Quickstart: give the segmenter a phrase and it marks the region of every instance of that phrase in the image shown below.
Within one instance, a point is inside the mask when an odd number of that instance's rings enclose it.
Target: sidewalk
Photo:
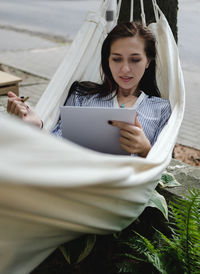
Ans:
[[[5,50],[0,52],[0,64],[3,64],[2,68],[5,70],[8,68],[14,68],[13,74],[14,73],[23,78],[20,89],[20,94],[27,95],[31,98],[29,102],[33,106],[36,104],[51,78],[55,72],[59,64],[65,55],[71,43],[64,43],[62,44],[50,41],[40,38],[28,35],[27,33],[14,33],[11,31],[7,31],[0,29],[0,36],[9,41],[9,45],[5,46]],[[199,67],[190,63],[189,62],[190,57],[182,55],[181,58],[186,89],[186,106],[184,118],[178,138],[177,143],[198,149],[200,149],[200,140],[199,136],[200,130],[200,121],[199,123],[200,111],[199,105],[200,99],[200,86]],[[24,41],[24,47],[20,50],[13,50],[11,46],[16,40],[20,41]],[[6,96],[0,96],[0,111],[4,111],[5,109]],[[180,6],[180,13],[182,8],[184,12],[187,7],[187,1],[183,0],[182,6]],[[184,44],[182,44],[183,38],[179,43],[179,47],[183,55],[186,51],[183,50]],[[195,3],[198,10],[200,2],[193,0],[193,11],[195,11]],[[21,71],[26,72],[26,73],[19,72]]]
[[[44,38],[35,36],[27,33],[20,32],[16,32],[12,30],[0,29],[0,36],[2,37],[2,41],[6,41],[1,45],[0,56],[0,69],[9,73],[13,74],[22,78],[19,91],[21,95],[30,97],[29,101],[29,105],[33,107],[35,106],[44,91],[47,86],[49,81],[54,74],[56,70],[66,53],[71,43],[72,42],[62,42],[50,41]],[[0,112],[5,111],[5,108],[7,100],[7,96],[0,96]]]

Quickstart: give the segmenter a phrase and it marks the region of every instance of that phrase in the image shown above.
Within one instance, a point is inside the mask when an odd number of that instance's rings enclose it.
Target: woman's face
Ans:
[[[147,58],[145,51],[145,44],[143,39],[138,36],[133,37],[121,38],[113,42],[111,46],[110,54],[109,59],[109,66],[113,77],[115,81],[118,85],[120,90],[123,91],[123,90],[129,93],[133,94],[137,88],[138,85],[145,71],[149,64],[149,60]]]

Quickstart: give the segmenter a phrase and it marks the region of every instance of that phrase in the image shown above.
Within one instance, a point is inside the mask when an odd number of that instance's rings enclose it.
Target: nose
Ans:
[[[121,71],[124,73],[126,73],[130,71],[130,67],[128,62],[123,62],[122,66],[121,67]]]

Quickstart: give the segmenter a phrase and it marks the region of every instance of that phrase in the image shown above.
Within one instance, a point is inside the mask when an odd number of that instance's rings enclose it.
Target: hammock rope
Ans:
[[[156,0],[152,0],[154,13],[156,22],[158,22],[159,18],[159,14],[158,11],[159,13],[159,8],[157,4]]]
[[[141,12],[141,17],[143,26],[146,26],[146,19],[144,9],[144,4],[143,0],[140,0]]]
[[[134,21],[133,20],[134,6],[134,0],[131,0],[130,14],[130,22]]]

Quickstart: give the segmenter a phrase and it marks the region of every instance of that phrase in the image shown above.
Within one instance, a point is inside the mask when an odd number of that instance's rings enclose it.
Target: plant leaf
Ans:
[[[165,218],[168,220],[168,208],[165,198],[155,190],[154,191],[152,195],[147,204],[147,206],[156,208],[161,211]]]
[[[79,263],[89,255],[93,248],[96,242],[96,235],[94,234],[90,234],[92,235],[87,235],[87,237],[85,239],[85,247],[80,254],[77,260],[77,263]]]
[[[200,267],[199,263],[200,259],[200,232],[199,234],[200,228],[200,190],[196,189],[188,189],[189,194],[184,199],[176,198],[174,202],[171,202],[170,206],[172,213],[173,221],[176,225],[172,232],[173,232],[172,236],[177,246],[179,246],[181,251],[179,255],[182,261],[186,273],[200,273]]]
[[[89,255],[93,248],[96,242],[96,235],[90,234],[83,236],[68,243],[64,244],[59,247],[62,253],[66,260],[69,264],[77,264],[79,263]]]
[[[70,254],[67,250],[64,245],[60,245],[59,248],[63,255],[65,259],[68,263],[69,264],[71,264],[70,255]]]
[[[160,181],[159,179],[159,184],[163,187],[176,187],[181,185],[175,178],[173,174],[165,171],[166,172],[163,172]]]

